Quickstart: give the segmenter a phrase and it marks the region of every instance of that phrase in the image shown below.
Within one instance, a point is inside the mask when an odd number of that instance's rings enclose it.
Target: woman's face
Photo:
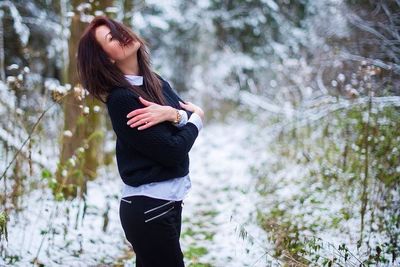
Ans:
[[[102,26],[97,27],[95,31],[95,37],[97,41],[112,61],[119,62],[117,61],[122,61],[137,53],[137,51],[140,47],[140,42],[134,39],[130,44],[121,47],[118,40],[114,39],[108,27],[104,25],[100,25]]]

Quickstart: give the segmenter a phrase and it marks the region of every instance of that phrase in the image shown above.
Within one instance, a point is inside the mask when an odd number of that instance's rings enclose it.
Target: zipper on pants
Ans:
[[[131,200],[127,200],[123,198],[121,198],[121,200],[130,204],[133,202]]]
[[[176,202],[172,200],[173,201],[170,201],[159,206],[149,210],[145,211],[144,214],[146,214],[153,211],[165,206],[171,203]]]
[[[175,202],[176,201],[173,200],[169,201],[161,205],[146,211],[143,213],[146,214],[152,212],[166,206],[167,205],[168,205]],[[173,206],[166,211],[149,219],[145,220],[146,223],[159,217],[167,213],[173,209],[175,207]]]
[[[174,206],[171,207],[171,208],[164,212],[149,219],[145,220],[145,224],[146,223],[163,215],[167,213],[173,209],[174,209]]]

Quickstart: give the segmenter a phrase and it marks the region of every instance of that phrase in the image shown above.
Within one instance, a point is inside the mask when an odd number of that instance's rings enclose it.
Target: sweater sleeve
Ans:
[[[168,86],[172,89],[171,90],[177,97],[181,102],[185,103],[186,102],[182,100],[179,96],[170,86],[168,82],[167,81]],[[187,110],[183,109],[187,114],[187,116],[189,119],[192,114],[192,112]]]
[[[157,76],[158,77],[167,84],[168,87],[173,93],[181,102],[185,103],[186,102],[182,100],[177,93],[170,85],[168,81],[167,81],[159,75],[160,74],[155,73]],[[190,116],[191,116],[193,112],[183,109],[187,114],[187,117],[190,118]]]
[[[128,119],[127,114],[133,110],[145,107],[133,92],[128,89],[116,89],[111,94],[107,102],[107,107],[114,130],[117,136],[126,144],[131,145],[134,149],[165,166],[173,166],[180,163],[184,159],[194,143],[198,135],[198,129],[194,123],[189,122],[174,133],[168,128],[169,124],[165,122],[157,124],[143,130],[138,130],[137,127],[131,128],[127,123]]]

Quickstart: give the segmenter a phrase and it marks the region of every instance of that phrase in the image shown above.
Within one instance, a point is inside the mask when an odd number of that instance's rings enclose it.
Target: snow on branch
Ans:
[[[354,55],[346,52],[341,52],[339,55],[340,58],[348,60],[358,61],[360,62],[365,61],[370,64],[387,70],[392,70],[396,73],[400,73],[400,65],[398,64],[392,63],[390,62],[386,63],[381,60],[377,59],[372,59],[364,57],[358,55]]]
[[[1,1],[0,3],[0,7],[8,7],[9,10],[14,22],[14,28],[19,37],[20,40],[23,46],[26,46],[28,42],[30,34],[30,31],[28,27],[22,22],[22,18],[19,12],[13,3],[9,1]]]

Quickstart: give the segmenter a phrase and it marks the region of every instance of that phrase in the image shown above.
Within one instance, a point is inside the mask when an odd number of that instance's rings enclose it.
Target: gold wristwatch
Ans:
[[[176,110],[176,118],[173,122],[174,124],[178,124],[180,121],[182,116],[181,115],[178,110],[177,108]]]

